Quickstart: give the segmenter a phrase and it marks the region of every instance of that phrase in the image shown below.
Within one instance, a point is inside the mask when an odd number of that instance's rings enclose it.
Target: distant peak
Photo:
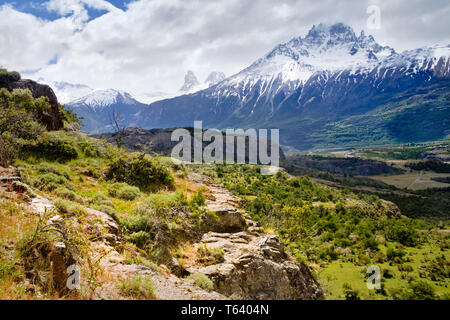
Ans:
[[[205,82],[208,86],[212,86],[222,81],[226,78],[225,74],[222,72],[220,72],[214,71],[210,73],[206,79]]]
[[[329,38],[341,41],[355,41],[357,38],[352,28],[344,23],[338,23],[330,25],[328,24],[320,23],[318,26],[314,25],[309,31],[304,40],[311,41],[319,41]]]
[[[184,83],[180,90],[183,91],[188,91],[197,86],[200,84],[197,78],[193,72],[194,71],[188,70],[186,74],[184,79]]]

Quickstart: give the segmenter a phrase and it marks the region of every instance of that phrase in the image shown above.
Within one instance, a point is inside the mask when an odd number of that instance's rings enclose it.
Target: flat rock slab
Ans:
[[[41,214],[43,214],[46,212],[52,211],[55,207],[50,200],[41,196],[37,196],[32,199],[32,200],[29,206],[30,206],[31,211]]]

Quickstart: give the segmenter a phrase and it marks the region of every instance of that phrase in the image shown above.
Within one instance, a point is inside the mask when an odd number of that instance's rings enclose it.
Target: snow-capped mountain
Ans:
[[[119,113],[122,118],[122,122],[128,126],[137,123],[140,111],[145,111],[148,106],[144,103],[151,103],[158,100],[167,99],[204,89],[223,80],[226,76],[221,72],[212,72],[203,83],[198,82],[197,78],[192,71],[188,71],[185,77],[185,82],[182,89],[175,93],[170,94],[162,92],[157,92],[135,96],[123,91],[112,89],[92,89],[87,86],[58,82],[52,84],[59,99],[65,104],[68,99],[67,106],[76,112],[79,116],[83,117],[84,130],[94,133],[100,133],[112,131],[111,124],[111,117],[114,112]],[[69,97],[77,97],[69,101]]]
[[[334,76],[347,74],[353,76],[357,74],[366,76],[373,72],[373,81],[386,76],[385,72],[381,73],[380,71],[389,69],[393,72],[397,68],[404,68],[404,72],[409,69],[408,74],[430,69],[437,66],[440,57],[446,57],[447,64],[450,51],[450,47],[422,48],[397,54],[393,48],[379,45],[372,36],[366,36],[362,31],[360,36],[356,36],[352,28],[341,23],[330,26],[323,24],[313,27],[304,38],[298,37],[284,44],[279,45],[264,57],[255,62],[251,66],[220,84],[212,94],[223,98],[234,94],[246,101],[254,93],[253,89],[258,89],[263,96],[273,96],[281,91],[288,95],[315,77],[322,82],[326,82]]]
[[[80,98],[74,100],[69,103],[75,107],[83,106],[87,106],[96,112],[101,110],[106,107],[116,104],[132,105],[137,102],[130,94],[126,92],[113,89],[96,89],[87,95]]]
[[[345,124],[338,122],[351,117],[366,116],[371,112],[377,117],[376,108],[387,108],[387,104],[411,97],[421,87],[433,86],[441,88],[440,95],[448,93],[450,73],[450,46],[440,46],[412,50],[398,53],[392,48],[378,44],[373,37],[362,32],[357,37],[352,28],[342,23],[331,25],[322,24],[312,27],[305,37],[296,37],[286,43],[278,45],[266,55],[242,71],[206,89],[190,94],[152,103],[140,123],[143,127],[168,127],[192,125],[194,120],[203,120],[205,126],[221,128],[232,127],[279,127],[283,143],[302,148],[315,147],[318,143],[333,144],[335,138],[322,136],[331,128],[334,133],[348,134],[348,130],[340,128]],[[385,122],[376,122],[383,126],[380,143],[387,139],[391,141],[398,139],[398,130],[388,126],[386,120],[401,115],[396,111],[413,112],[411,108],[396,106],[396,110],[385,116]],[[442,137],[450,126],[446,123],[438,121],[429,127],[440,129],[432,135]],[[361,140],[361,133],[354,131],[344,143],[350,145]],[[367,132],[377,129],[371,125],[356,130]],[[358,126],[361,120],[344,126]],[[428,118],[436,114],[429,110]],[[416,106],[410,100],[407,106]],[[422,90],[429,93],[431,88]]]
[[[133,125],[139,116],[139,113],[148,108],[148,105],[142,103],[133,98],[129,93],[122,91],[111,89],[98,89],[85,96],[70,102],[66,105],[83,119],[83,129],[92,133],[112,132],[111,124],[114,115],[121,125],[128,126]]]

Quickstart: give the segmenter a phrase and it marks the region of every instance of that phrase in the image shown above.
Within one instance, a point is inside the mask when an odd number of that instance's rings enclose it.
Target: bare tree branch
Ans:
[[[112,127],[114,131],[114,137],[116,144],[118,148],[121,148],[125,130],[126,128],[125,126],[121,126],[120,121],[121,123],[121,114],[115,110],[114,109],[112,113],[110,116],[110,122]]]

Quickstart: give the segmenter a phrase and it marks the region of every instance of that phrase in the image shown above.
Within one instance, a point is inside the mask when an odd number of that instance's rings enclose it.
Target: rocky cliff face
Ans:
[[[37,115],[38,120],[46,126],[48,130],[58,130],[63,128],[63,120],[62,115],[59,109],[57,98],[51,87],[36,82],[32,80],[25,79],[21,79],[19,73],[8,73],[0,76],[0,87],[3,87],[10,91],[17,89],[28,89],[31,91],[33,98],[47,97],[51,108],[40,112]]]

